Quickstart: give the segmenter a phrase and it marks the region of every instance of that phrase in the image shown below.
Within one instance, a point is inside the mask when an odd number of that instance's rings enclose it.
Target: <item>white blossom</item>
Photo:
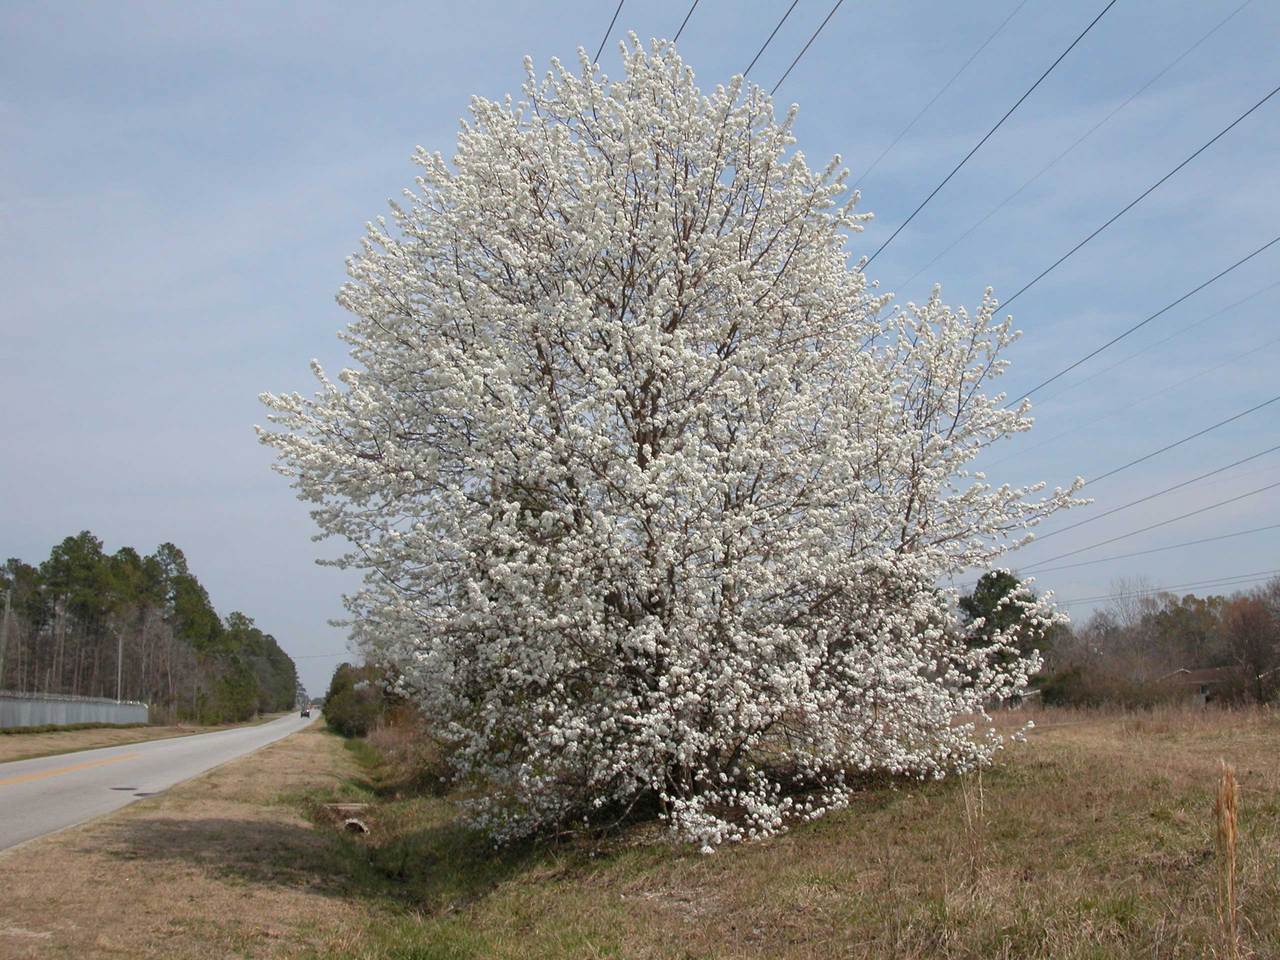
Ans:
[[[483,786],[473,813],[500,840],[653,801],[676,834],[702,846],[766,836],[844,805],[865,771],[936,777],[988,761],[1000,745],[984,704],[1022,688],[1034,661],[1008,656],[1011,637],[974,649],[941,582],[961,569],[991,563],[1075,491],[995,486],[967,468],[983,447],[1031,426],[1027,403],[1009,410],[987,389],[1016,335],[989,290],[973,315],[932,297],[898,310],[850,264],[846,242],[862,228],[838,158],[816,171],[793,146],[794,109],[778,121],[769,95],[738,79],[705,95],[670,43],[625,46],[625,79],[611,83],[583,53],[577,73],[554,61],[544,78],[528,70],[521,102],[474,99],[452,162],[419,149],[420,177],[391,220],[373,223],[339,300],[355,317],[344,335],[357,366],[331,381],[317,365],[318,396],[264,394],[277,429],[261,431],[323,530],[353,544],[341,563],[365,570],[364,588],[348,601],[358,642],[390,664],[451,744],[458,775]],[[1046,601],[1024,598],[1029,616],[1050,623],[1057,616]]]

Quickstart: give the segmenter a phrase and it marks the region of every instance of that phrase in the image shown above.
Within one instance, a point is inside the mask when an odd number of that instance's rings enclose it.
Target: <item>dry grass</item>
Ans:
[[[889,958],[1097,960],[1229,956],[1219,912],[1223,856],[1219,856],[1221,757],[1233,766],[1238,784],[1233,877],[1238,956],[1252,960],[1280,957],[1280,718],[1275,711],[1164,711],[1124,714],[1050,712],[1005,718],[1010,724],[1034,716],[1039,728],[981,777],[867,790],[850,809],[771,841],[722,850],[709,858],[665,842],[653,827],[639,827],[602,849],[566,846],[497,851],[459,825],[450,802],[412,779],[414,742],[400,733],[380,736],[396,762],[377,766],[374,749],[310,730],[97,825],[32,845],[0,863],[13,894],[0,903],[0,957],[299,957],[311,960],[435,960],[439,958]],[[344,836],[324,811],[326,800],[364,800],[368,836]]]
[[[387,799],[366,812],[374,830],[368,839],[339,840],[382,877],[382,895],[402,904],[398,920],[375,920],[337,949],[319,947],[307,956],[331,958],[795,958],[1055,958],[1205,958],[1221,951],[1215,811],[1220,755],[1235,764],[1241,791],[1236,877],[1241,957],[1280,958],[1280,717],[1273,711],[1187,711],[1169,708],[1139,713],[1047,712],[1001,718],[1011,724],[1035,718],[1039,728],[982,776],[867,791],[851,809],[767,843],[724,849],[710,857],[666,845],[652,829],[635,831],[601,852],[562,847],[495,853],[456,825],[451,808],[439,798]]]
[[[175,724],[171,725],[112,727],[98,727],[64,730],[46,730],[28,733],[17,730],[8,730],[0,738],[0,763],[103,747],[210,732],[229,728],[236,725],[207,726]],[[249,722],[255,724],[264,722],[284,714],[271,714]]]
[[[1238,899],[1236,880],[1237,871],[1239,790],[1233,768],[1223,760],[1215,804],[1216,837],[1218,860],[1218,894],[1217,911],[1224,955],[1231,960],[1238,958],[1240,951]]]

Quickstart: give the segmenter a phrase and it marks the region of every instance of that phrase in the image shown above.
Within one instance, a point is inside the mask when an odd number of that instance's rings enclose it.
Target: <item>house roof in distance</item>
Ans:
[[[1205,685],[1231,681],[1240,678],[1241,672],[1237,667],[1216,667],[1195,669],[1181,668],[1171,672],[1159,678],[1161,682],[1165,682],[1178,684]]]

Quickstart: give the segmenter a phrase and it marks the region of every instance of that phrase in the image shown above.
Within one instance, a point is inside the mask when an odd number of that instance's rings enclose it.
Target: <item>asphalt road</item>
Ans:
[[[302,718],[296,713],[266,723],[214,732],[82,751],[41,758],[0,763],[0,850],[112,811],[272,743],[311,724],[315,718]]]

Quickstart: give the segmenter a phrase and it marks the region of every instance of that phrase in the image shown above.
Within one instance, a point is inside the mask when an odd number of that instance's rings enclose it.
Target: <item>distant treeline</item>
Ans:
[[[1210,697],[1221,702],[1274,702],[1280,693],[1280,577],[1257,588],[1227,597],[1143,593],[1139,582],[1129,596],[1121,596],[1074,628],[1059,633],[1047,655],[1044,696],[1051,701],[1074,703],[1114,703],[1141,705],[1176,696],[1179,688],[1168,686],[1169,672],[1184,669],[1196,671],[1217,668],[1220,673]]]
[[[1040,650],[1045,666],[1032,683],[1049,703],[1073,705],[1114,704],[1140,706],[1187,696],[1193,688],[1179,683],[1177,670],[1195,671],[1211,685],[1208,698],[1222,702],[1272,702],[1280,698],[1280,576],[1256,588],[1229,596],[1178,595],[1148,588],[1144,581],[1115,583],[1111,602],[1077,624],[1057,626],[1046,632],[1027,631],[1021,646]],[[1020,604],[1000,602],[1020,581],[1006,571],[984,574],[973,593],[961,598],[962,613],[971,621],[979,617],[1002,628],[1017,623],[1021,615]]]
[[[129,546],[107,555],[100,540],[86,531],[63,540],[38,567],[12,557],[0,572],[0,689],[138,700],[150,703],[154,719],[188,719],[207,723],[246,720],[257,713],[284,710],[294,705],[298,687],[295,664],[272,637],[258,629],[247,615],[236,611],[220,618],[179,548],[167,542],[145,557]]]

